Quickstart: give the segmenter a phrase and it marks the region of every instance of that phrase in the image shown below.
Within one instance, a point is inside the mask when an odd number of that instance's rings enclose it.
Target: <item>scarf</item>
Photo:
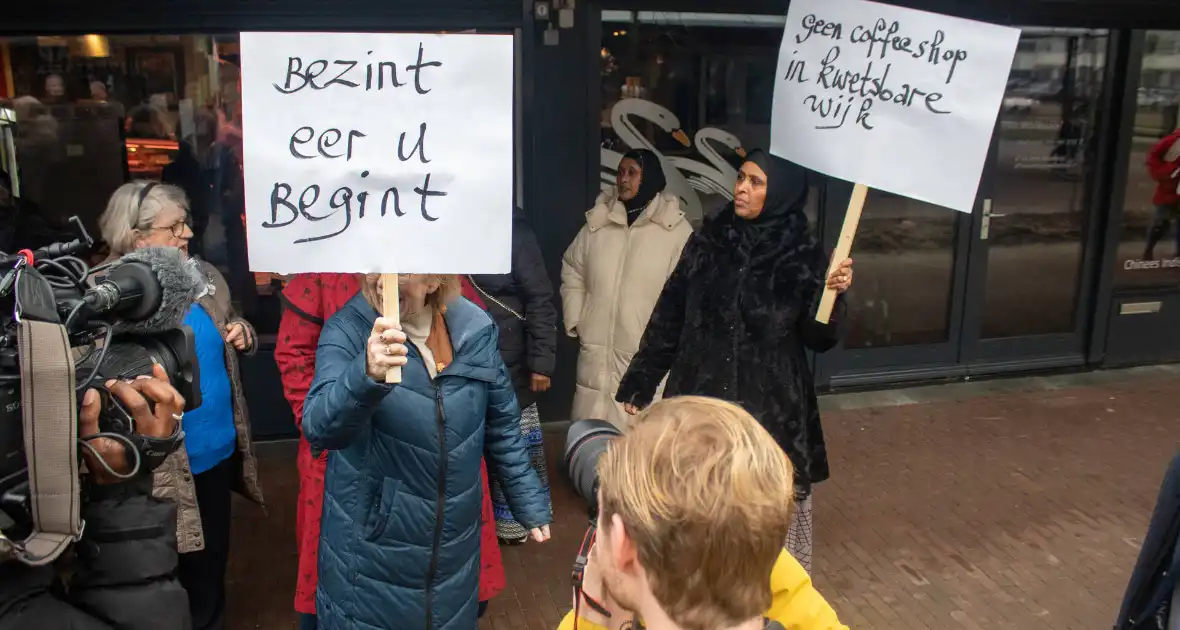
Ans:
[[[638,165],[641,172],[641,177],[639,189],[634,197],[630,200],[622,202],[626,210],[628,225],[633,224],[643,211],[666,186],[666,180],[659,157],[653,151],[646,149],[637,149],[626,152],[620,161],[627,159],[633,159]]]
[[[746,260],[752,268],[772,264],[778,277],[792,278],[789,283],[791,294],[810,303],[822,285],[827,266],[827,257],[821,245],[811,234],[808,219],[804,210],[809,192],[807,172],[805,168],[761,150],[754,150],[745,161],[758,165],[766,174],[767,190],[763,208],[758,217],[748,220],[737,215],[731,202],[718,217],[718,222],[730,233],[729,238],[736,246],[738,256]]]
[[[437,377],[453,360],[453,349],[445,320],[446,306],[429,308],[429,313],[416,314],[402,319],[402,327],[409,340],[417,346],[427,369],[432,379]]]

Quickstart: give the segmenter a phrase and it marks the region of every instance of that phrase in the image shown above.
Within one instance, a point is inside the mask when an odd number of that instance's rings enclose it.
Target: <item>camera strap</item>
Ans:
[[[27,565],[38,566],[53,562],[83,533],[84,523],[80,517],[80,490],[77,440],[78,434],[75,370],[70,344],[64,326],[25,318],[18,326],[18,347],[21,378],[23,426],[28,468],[33,534],[14,549],[16,559]]]

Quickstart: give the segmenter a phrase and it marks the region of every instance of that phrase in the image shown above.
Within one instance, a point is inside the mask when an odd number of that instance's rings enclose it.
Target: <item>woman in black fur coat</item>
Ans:
[[[646,329],[638,351],[620,385],[617,398],[631,414],[650,404],[663,377],[669,376],[664,395],[706,395],[736,402],[757,418],[787,453],[795,468],[798,505],[788,541],[789,550],[809,572],[811,567],[811,486],[828,478],[829,469],[813,382],[805,351],[825,352],[837,344],[845,303],[840,296],[829,325],[814,320],[814,308],[823,286],[828,257],[810,233],[804,207],[809,193],[805,168],[757,150],[743,164],[735,184],[735,202],[707,221],[686,245],[678,265],[666,283]],[[826,285],[843,294],[852,283],[852,260],[845,260],[827,277]]]

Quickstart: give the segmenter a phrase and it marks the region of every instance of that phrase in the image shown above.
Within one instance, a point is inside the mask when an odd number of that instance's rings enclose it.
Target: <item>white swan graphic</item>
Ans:
[[[647,149],[652,151],[660,158],[667,182],[666,190],[682,199],[684,211],[690,222],[699,222],[703,215],[702,203],[689,182],[671,160],[655,148],[636,128],[628,118],[634,115],[652,122],[687,147],[691,145],[688,137],[680,127],[680,121],[671,111],[653,102],[641,99],[622,99],[613,106],[611,112],[611,125],[616,134],[630,149]],[[601,165],[605,170],[601,172],[601,186],[605,191],[615,184],[615,173],[622,158],[622,154],[604,147],[601,151]]]
[[[677,168],[692,173],[687,179],[694,189],[709,195],[718,195],[730,201],[733,197],[733,186],[737,176],[737,170],[711,145],[711,141],[724,145],[744,159],[746,153],[739,139],[732,134],[721,129],[712,127],[699,130],[694,136],[694,145],[699,154],[705,157],[712,166],[706,165],[695,159],[675,157],[669,159]]]
[[[620,139],[631,149],[649,149],[660,157],[668,184],[666,189],[683,199],[685,213],[691,222],[699,222],[703,215],[703,206],[698,191],[707,195],[718,195],[727,200],[732,200],[732,188],[738,172],[720,154],[714,144],[725,146],[744,158],[745,152],[738,137],[721,129],[711,127],[702,129],[695,134],[692,145],[709,163],[687,157],[664,156],[640,133],[629,118],[633,116],[650,121],[687,147],[690,143],[676,116],[666,108],[650,101],[634,98],[621,100],[612,107],[610,115],[611,126]],[[600,188],[608,191],[615,185],[617,169],[623,154],[604,147],[600,151]]]

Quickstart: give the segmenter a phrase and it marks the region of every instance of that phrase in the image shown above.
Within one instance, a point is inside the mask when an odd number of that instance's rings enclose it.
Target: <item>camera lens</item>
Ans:
[[[586,501],[592,518],[597,516],[597,490],[598,486],[597,463],[612,439],[622,434],[620,430],[609,422],[602,420],[582,420],[572,424],[568,431],[563,462],[567,476],[572,482],[576,492]]]

